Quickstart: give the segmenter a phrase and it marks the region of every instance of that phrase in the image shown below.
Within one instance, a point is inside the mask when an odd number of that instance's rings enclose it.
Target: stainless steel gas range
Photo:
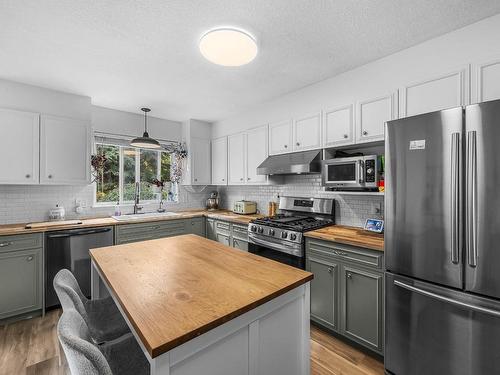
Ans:
[[[279,206],[279,214],[273,217],[268,217],[252,220],[248,225],[249,252],[303,269],[305,268],[305,247],[304,232],[317,229],[334,224],[334,199],[323,198],[280,197]]]

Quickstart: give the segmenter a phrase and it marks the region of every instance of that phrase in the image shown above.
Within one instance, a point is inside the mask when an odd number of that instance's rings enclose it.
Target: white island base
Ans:
[[[150,363],[152,375],[310,375],[310,288],[308,282],[300,286],[181,345],[154,358],[145,349],[139,337],[130,323],[108,285],[106,286],[132,331]],[[99,271],[92,265],[92,298],[98,298],[99,290]]]

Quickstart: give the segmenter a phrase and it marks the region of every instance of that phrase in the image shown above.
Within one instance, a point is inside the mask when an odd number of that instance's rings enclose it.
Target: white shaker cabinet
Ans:
[[[0,184],[39,184],[39,114],[37,113],[0,109],[0,138],[4,142],[0,148]]]
[[[396,119],[398,111],[397,104],[397,92],[360,101],[357,104],[356,129],[356,143],[361,143],[379,141],[384,141],[384,130],[385,122],[391,120]]]
[[[329,147],[353,144],[354,142],[354,104],[340,107],[324,111],[323,130],[323,147]]]
[[[228,183],[233,185],[238,184],[245,184],[245,133],[239,133],[228,137]]]
[[[212,170],[212,185],[227,185],[227,163],[228,159],[227,154],[227,137],[223,137],[215,139],[211,140]]]
[[[293,151],[299,151],[320,148],[321,146],[321,112],[317,112],[312,114],[311,114],[294,119],[293,126]]]
[[[258,175],[256,172],[257,168],[268,156],[268,126],[263,126],[250,130],[246,134],[246,145],[245,149],[246,157],[246,182],[249,184],[253,184],[266,183],[267,179],[267,175]]]
[[[191,167],[192,169],[191,180],[192,178],[191,185],[211,185],[211,163],[210,140],[206,139],[196,138],[191,138]]]
[[[450,72],[419,82],[404,86],[400,91],[400,113],[401,117],[407,117],[469,104],[469,66],[462,69]]]
[[[293,151],[293,137],[292,120],[287,120],[269,124],[269,154],[272,155],[285,153]]]
[[[500,99],[500,58],[495,60],[489,61],[483,63],[475,64],[473,67],[473,91],[472,89],[473,98],[472,102],[475,103]]]
[[[40,126],[40,183],[45,184],[90,184],[90,171],[91,127],[90,122],[67,118],[42,114]]]

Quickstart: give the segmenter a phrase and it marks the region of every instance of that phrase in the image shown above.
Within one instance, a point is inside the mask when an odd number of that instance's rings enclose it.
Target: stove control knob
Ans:
[[[258,233],[262,234],[264,230],[262,227],[258,227]]]
[[[297,236],[295,233],[291,233],[293,234],[290,234],[290,240],[296,240]]]
[[[275,234],[275,230],[273,229],[269,229],[269,235],[274,236]]]
[[[256,232],[257,231],[257,227],[254,225],[252,225],[250,229],[251,229],[252,232]]]
[[[288,234],[287,232],[282,232],[281,235],[282,238],[285,239],[287,238]]]

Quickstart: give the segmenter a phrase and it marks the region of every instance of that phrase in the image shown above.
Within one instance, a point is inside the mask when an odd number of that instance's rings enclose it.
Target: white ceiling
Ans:
[[[64,91],[90,96],[96,105],[134,112],[143,106],[151,106],[153,116],[179,120],[194,118],[212,121],[223,119],[270,99],[453,30],[500,12],[500,0],[185,0],[0,0],[0,77]],[[197,42],[203,31],[221,25],[233,25],[245,28],[258,37],[261,52],[248,66],[228,68],[214,65],[203,59],[198,50]]]

